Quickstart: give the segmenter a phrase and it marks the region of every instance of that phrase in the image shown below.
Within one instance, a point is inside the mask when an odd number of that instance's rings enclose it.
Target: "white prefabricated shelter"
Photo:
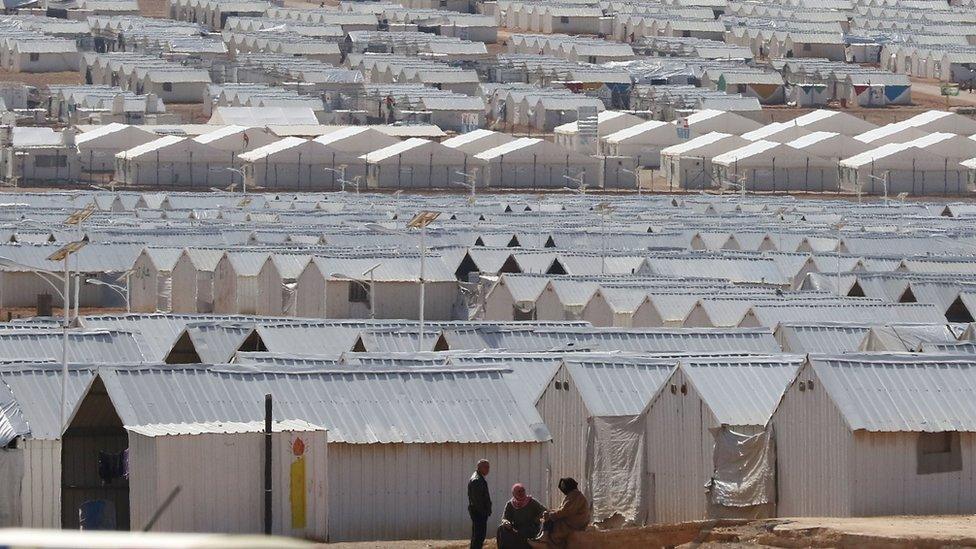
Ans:
[[[601,139],[601,152],[607,156],[619,156],[636,157],[638,167],[657,168],[660,163],[660,151],[665,148],[681,142],[674,124],[658,121],[647,121],[610,134]]]
[[[234,125],[227,125],[194,137],[194,141],[225,152],[228,160],[232,165],[236,164],[236,156],[277,141],[278,137],[266,128],[259,128]]]
[[[216,267],[223,256],[224,250],[200,248],[186,248],[182,252],[173,267],[171,277],[171,309],[173,313],[208,313],[213,311],[213,278]]]
[[[136,525],[147,524],[174,489],[179,486],[178,505],[173,506],[155,522],[154,530],[166,532],[210,532],[236,534],[263,534],[264,504],[264,472],[265,425],[263,421],[220,421],[216,422],[127,425],[129,474],[128,481],[130,523]],[[272,422],[272,534],[316,540],[327,540],[329,531],[328,516],[328,445],[326,430],[300,420],[285,420]]]
[[[158,139],[158,135],[137,126],[117,123],[107,124],[77,135],[74,140],[78,148],[82,170],[94,172],[107,172],[115,169],[115,157],[118,153],[149,142]]]
[[[559,126],[577,119],[579,107],[591,107],[602,113],[605,108],[604,104],[600,99],[574,94],[559,95],[543,96],[527,105],[526,113],[529,117],[528,123],[540,131],[553,131],[555,127]]]
[[[675,367],[674,361],[619,357],[614,359],[566,358],[553,376],[536,404],[539,414],[551,431],[552,441],[549,452],[550,468],[554,473],[548,487],[550,502],[559,494],[557,484],[559,477],[574,477],[590,500],[593,522],[618,521],[640,525],[648,523],[646,500],[648,487],[644,467],[647,445],[642,422],[635,421]]]
[[[839,162],[839,174],[841,187],[847,190],[879,195],[886,192],[890,195],[907,192],[913,195],[922,194],[965,194],[969,190],[966,169],[957,159],[951,159],[912,145],[908,143],[890,143],[847,158]]]
[[[757,141],[762,140],[783,143],[808,135],[811,131],[796,125],[791,122],[774,122],[752,131],[742,134],[742,137],[750,141]]]
[[[819,109],[800,116],[788,122],[812,132],[818,132],[822,131],[838,133],[852,137],[877,128],[878,126],[863,119],[841,111]]]
[[[172,135],[168,135],[123,151],[115,155],[115,176],[118,181],[128,184],[151,185],[158,187],[185,187],[205,190],[211,187],[225,187],[240,180],[240,175],[227,169],[235,165],[235,155],[189,138]]]
[[[628,127],[644,122],[645,120],[637,116],[623,112],[607,110],[597,113],[597,138],[611,134]],[[554,128],[554,142],[563,147],[575,150],[582,147],[578,122],[574,121]],[[594,142],[592,146],[594,153],[598,143]]]
[[[400,143],[399,139],[373,128],[348,126],[315,138],[313,141],[325,147],[322,156],[323,162],[327,162],[329,170],[325,170],[327,175],[331,177],[332,187],[340,188],[340,176],[350,181],[367,177],[368,166],[362,156],[373,151]]]
[[[477,129],[442,141],[441,144],[448,147],[459,150],[471,156],[510,142],[518,138],[510,134],[484,129]]]
[[[270,254],[262,252],[228,251],[224,253],[214,270],[213,277],[213,312],[223,314],[256,314],[259,288],[258,281],[258,274]]]
[[[715,131],[666,148],[661,150],[661,168],[670,187],[689,189],[702,189],[715,187],[716,183],[713,179],[712,159],[716,156],[747,145],[749,141],[739,136]]]
[[[99,371],[108,397],[103,399],[103,416],[124,425],[179,424],[196,422],[261,421],[266,393],[273,395],[275,421],[287,417],[321,426],[328,431],[325,491],[327,541],[427,539],[457,539],[466,535],[470,527],[463,517],[468,498],[462,488],[480,458],[488,459],[492,466],[490,487],[493,501],[504,502],[513,483],[522,482],[529,486],[544,486],[548,482],[547,457],[550,434],[535,409],[515,399],[502,370],[481,367],[474,369],[451,369],[440,372],[379,368],[323,371],[285,365],[244,368],[171,365]],[[320,510],[321,494],[307,501],[307,528],[321,538]],[[226,478],[240,481],[238,470],[225,466],[216,478],[206,480],[216,484]],[[318,471],[306,463],[306,482],[318,482]],[[403,483],[405,470],[423,482]],[[543,493],[537,495],[543,504],[549,503]],[[221,395],[201,400],[197,395]]]
[[[515,140],[473,156],[482,166],[478,169],[482,172],[481,180],[486,187],[507,188],[561,188],[574,183],[566,178],[580,178],[586,186],[593,187],[599,186],[600,180],[599,160],[594,157],[579,153],[539,138],[526,138]]]
[[[175,248],[147,248],[146,247],[137,258],[126,278],[126,287],[129,293],[130,309],[134,312],[146,312],[167,311],[171,310],[172,294],[172,271],[182,252]]]
[[[419,138],[412,138],[375,150],[360,157],[368,164],[367,183],[369,188],[400,189],[446,188],[454,187],[453,183],[460,180],[457,172],[467,173],[469,169],[477,165],[477,161],[462,151],[445,146],[439,143]]]
[[[810,155],[838,162],[843,159],[870,149],[870,145],[842,133],[826,131],[817,131],[785,143],[789,146],[802,151]]]
[[[376,318],[403,319],[419,319],[419,257],[401,257],[353,258],[335,258],[313,257],[297,278],[295,316],[307,318],[367,318],[371,316],[370,305],[374,302],[376,309],[372,315]],[[458,281],[444,263],[435,258],[428,258],[425,267],[425,318],[431,320],[448,320],[454,318],[454,309],[459,297]],[[370,275],[366,271],[377,265]],[[372,301],[369,294],[375,292]]]
[[[676,125],[688,127],[691,137],[698,137],[713,132],[718,132],[735,135],[740,135],[760,128],[763,124],[732,112],[713,109],[703,109],[694,112],[677,121]]]
[[[134,86],[137,94],[154,94],[167,104],[178,103],[197,103],[201,102],[211,81],[209,71],[202,69],[197,69],[176,65],[169,67],[150,68],[141,73],[136,72],[132,75],[137,78],[142,74],[141,80]]]
[[[928,133],[934,133],[938,132],[947,133],[951,133],[959,135],[971,135],[976,134],[976,121],[969,117],[955,112],[940,110],[929,110],[898,123],[909,127],[913,127],[924,131]]]
[[[17,181],[19,186],[29,186],[33,182],[75,182],[79,179],[81,166],[80,159],[74,140],[74,129],[66,129],[58,133],[48,127],[22,127],[0,126],[1,139],[4,143],[3,152],[0,156],[0,174],[9,181]]]
[[[719,181],[744,184],[748,190],[773,191],[816,191],[835,190],[837,186],[837,170],[835,162],[815,156],[785,144],[769,141],[759,140],[742,147],[714,157],[712,163],[715,176]]]
[[[258,274],[258,291],[256,313],[263,316],[294,316],[296,307],[295,296],[297,279],[310,260],[310,256],[295,254],[272,254],[265,261]]]
[[[646,472],[650,493],[648,502],[650,521],[671,523],[716,518],[759,518],[777,516],[775,495],[776,467],[772,434],[764,430],[782,394],[802,364],[802,356],[781,355],[773,357],[697,358],[680,359],[680,364],[650,402],[643,415],[647,441]]]
[[[844,355],[811,355],[785,392],[771,420],[777,448],[779,509],[780,516],[970,515],[976,511],[976,478],[971,473],[976,467],[976,405],[974,378],[976,363],[970,357],[884,354],[852,354]]]
[[[626,328],[637,327],[660,327],[664,325],[664,317],[649,297],[645,288],[624,288],[602,287],[594,293],[581,312],[580,319],[598,327],[621,327]]]
[[[79,67],[80,57],[77,45],[73,40],[61,39],[50,37],[26,39],[18,39],[13,37],[3,41],[7,47],[2,57],[6,60],[6,69],[11,72],[38,73],[77,71]]]
[[[325,154],[325,148],[316,142],[298,137],[286,137],[280,140],[244,153],[238,156],[245,166],[248,182],[269,190],[284,189],[307,190],[321,190],[325,189],[338,190],[332,183],[337,177],[324,169],[330,166],[329,159]]]
[[[549,277],[541,276],[527,276],[513,277],[502,275],[486,294],[483,302],[481,318],[493,321],[534,320],[536,316],[536,303],[542,292],[549,283]]]
[[[28,366],[6,366],[0,374],[0,468],[3,482],[0,482],[0,527],[15,527],[56,529],[62,527],[62,506],[78,503],[72,494],[63,492],[62,475],[77,480],[84,478],[84,473],[78,463],[62,463],[63,433],[58,407],[49,407],[50,403],[59,402],[61,383],[61,364],[33,364]],[[67,387],[68,404],[73,409],[95,377],[94,367],[72,367],[69,371]],[[78,512],[75,506],[73,516],[76,525]]]

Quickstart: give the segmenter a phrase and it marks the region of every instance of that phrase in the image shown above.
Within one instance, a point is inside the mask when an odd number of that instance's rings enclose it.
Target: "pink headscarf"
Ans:
[[[532,500],[532,496],[526,494],[526,491],[524,487],[521,483],[516,483],[512,488],[512,492],[513,496],[511,500],[511,503],[515,509],[522,509]]]

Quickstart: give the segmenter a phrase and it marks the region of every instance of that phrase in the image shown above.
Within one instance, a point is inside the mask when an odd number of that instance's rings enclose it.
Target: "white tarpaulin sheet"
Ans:
[[[21,501],[21,480],[23,473],[23,449],[0,449],[0,528],[9,527],[18,527],[22,526],[20,505]]]
[[[711,504],[726,507],[748,507],[775,503],[775,456],[771,428],[753,435],[741,434],[726,426],[714,431],[715,443],[713,456],[714,468],[713,476],[706,486]]]
[[[644,524],[646,517],[643,509],[644,453],[644,424],[631,416],[614,417],[592,417],[589,423],[586,467],[588,484],[587,491],[591,498],[593,522],[602,522],[618,514],[628,523]]]

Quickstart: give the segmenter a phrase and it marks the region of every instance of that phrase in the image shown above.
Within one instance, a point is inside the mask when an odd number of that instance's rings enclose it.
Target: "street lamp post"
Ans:
[[[888,189],[888,185],[889,171],[885,171],[880,177],[872,174],[868,174],[868,177],[872,180],[881,182],[883,186],[883,203],[885,207],[889,207]]]
[[[65,219],[65,224],[76,226],[78,231],[77,236],[77,242],[81,242],[84,238],[82,223],[92,216],[97,208],[94,200],[83,208],[72,213]],[[80,266],[76,257],[75,259],[75,317],[79,316],[80,312]],[[69,257],[72,254],[68,253]]]
[[[4,257],[0,257],[0,266],[21,268],[33,273],[49,284],[62,299],[63,320],[62,325],[62,373],[60,413],[61,429],[64,429],[67,418],[68,345],[68,335],[71,321],[70,316],[70,280],[71,274],[69,264],[69,258],[87,245],[87,240],[79,240],[67,244],[49,256],[48,261],[59,262],[63,263],[63,290],[59,289],[56,284],[43,275],[47,275],[58,278],[58,274],[51,271],[36,268]]]
[[[360,278],[351,276],[341,273],[332,273],[330,276],[331,278],[347,280],[359,284],[368,291],[370,312],[370,320],[375,319],[375,286],[374,271],[383,264],[377,263],[362,273],[363,278],[368,276],[368,283],[364,280]]]
[[[425,276],[426,250],[425,239],[427,226],[439,216],[441,212],[435,211],[424,210],[415,215],[407,225],[408,228],[420,228],[420,246],[421,250],[420,273],[419,325],[418,330],[419,336],[417,344],[417,348],[418,352],[423,350],[424,325],[425,313]]]
[[[124,276],[125,280],[125,287],[91,278],[85,280],[86,283],[93,285],[106,287],[115,292],[125,299],[126,312],[131,313],[131,307],[129,289],[129,272],[127,271]]]
[[[247,194],[246,185],[246,172],[242,169],[230,167],[225,168],[231,172],[238,174],[241,178],[242,192],[243,196]]]
[[[324,168],[324,171],[331,172],[338,175],[338,179],[334,180],[340,183],[341,189],[344,193],[345,191],[346,185],[351,185],[354,187],[356,194],[359,194],[361,176],[354,176],[352,180],[347,180],[345,176],[346,165],[340,165],[337,169],[328,167]]]
[[[846,225],[843,221],[832,224],[832,228],[834,229],[837,241],[837,249],[835,249],[836,267],[836,280],[835,278],[837,295],[841,297],[841,286],[840,282],[841,264],[840,252],[841,240],[841,229]]]
[[[606,224],[607,218],[612,214],[615,209],[613,206],[606,202],[602,202],[593,207],[601,215],[601,231],[602,235],[601,244],[601,274],[606,274],[606,262],[608,243]]]
[[[563,175],[562,177],[567,180],[571,181],[577,184],[577,189],[567,189],[577,192],[581,195],[585,195],[586,189],[585,174],[580,174],[578,177],[574,177],[567,175]]]
[[[457,185],[470,189],[470,203],[474,204],[476,197],[476,174],[467,172],[457,171],[455,173],[465,179],[464,181],[454,182]]]

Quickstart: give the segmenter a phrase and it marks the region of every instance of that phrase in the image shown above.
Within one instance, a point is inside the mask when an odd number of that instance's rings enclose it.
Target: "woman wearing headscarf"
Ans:
[[[544,506],[527,493],[525,488],[522,484],[518,483],[512,487],[512,497],[506,504],[501,524],[498,529],[496,536],[498,549],[529,549],[528,540],[537,537],[541,528],[542,515],[547,511]]]
[[[543,526],[544,532],[540,537],[530,543],[534,547],[565,547],[570,536],[575,531],[584,531],[589,524],[590,516],[587,498],[578,490],[578,483],[572,478],[561,478],[558,484],[558,488],[564,495],[563,501],[559,508],[552,511],[546,511],[543,516],[544,521]]]

